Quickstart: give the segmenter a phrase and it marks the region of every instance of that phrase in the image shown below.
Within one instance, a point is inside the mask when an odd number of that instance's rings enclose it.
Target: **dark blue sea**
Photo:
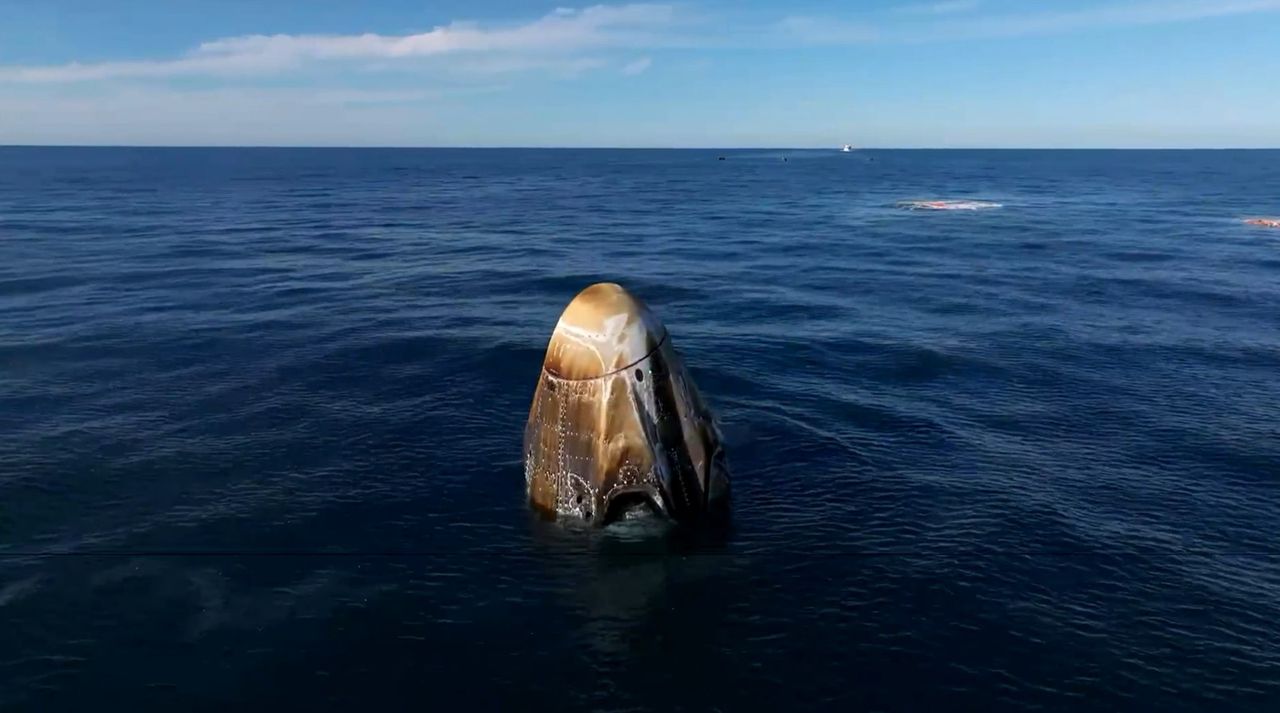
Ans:
[[[0,709],[18,711],[542,710],[1255,711],[1280,709],[1280,231],[1243,225],[1241,218],[1280,213],[1280,151],[728,151],[1,148],[0,153]],[[565,304],[594,281],[621,282],[661,317],[724,430],[734,492],[732,524],[713,532],[629,525],[592,533],[538,521],[525,504],[520,441],[547,340]],[[1002,206],[978,211],[908,211],[894,205],[908,199],[978,199]]]

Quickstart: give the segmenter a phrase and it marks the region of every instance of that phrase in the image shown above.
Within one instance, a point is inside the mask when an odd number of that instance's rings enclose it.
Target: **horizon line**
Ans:
[[[369,150],[561,150],[668,151],[840,151],[840,145],[826,146],[635,146],[587,145],[583,146],[563,145],[439,145],[419,144],[415,145],[271,144],[114,144],[83,143],[48,144],[26,143],[9,144],[0,142],[0,149],[21,148],[116,148],[139,149],[302,149]],[[1084,146],[1074,147],[1028,146],[862,146],[853,148],[853,152],[862,151],[1273,151],[1280,150],[1280,146]]]

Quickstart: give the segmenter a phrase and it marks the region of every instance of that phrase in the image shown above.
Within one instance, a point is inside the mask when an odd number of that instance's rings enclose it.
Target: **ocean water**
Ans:
[[[1265,711],[1280,705],[1280,232],[1242,225],[1241,218],[1280,213],[1280,152],[347,150],[0,148],[0,710],[420,710],[459,705],[481,709],[724,711],[732,710]],[[524,504],[521,434],[546,343],[560,311],[580,288],[604,279],[626,285],[663,319],[725,432],[734,496],[731,528],[687,533],[642,522],[591,533],[537,521]],[[899,200],[987,200],[1001,207],[974,211],[902,210]]]

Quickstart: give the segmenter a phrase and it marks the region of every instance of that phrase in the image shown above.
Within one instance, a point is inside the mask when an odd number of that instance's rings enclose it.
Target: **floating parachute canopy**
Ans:
[[[1244,221],[1247,224],[1259,227],[1280,228],[1280,218],[1251,218]]]
[[[912,210],[965,210],[972,211],[999,208],[1003,207],[1001,203],[977,200],[908,200],[897,203],[897,207]]]

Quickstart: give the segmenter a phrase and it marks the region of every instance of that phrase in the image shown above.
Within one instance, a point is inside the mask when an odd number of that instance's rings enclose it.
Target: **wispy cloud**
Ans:
[[[1163,0],[1165,1],[1097,5],[1075,10],[992,15],[952,20],[907,35],[907,41],[925,41],[998,38],[1060,33],[1143,25],[1168,24],[1228,16],[1280,11],[1280,0]]]
[[[658,46],[663,43],[664,33],[674,22],[674,8],[659,4],[631,4],[614,6],[599,5],[580,10],[560,8],[534,21],[506,26],[484,27],[472,22],[456,22],[417,34],[399,35],[364,34],[352,35],[254,35],[217,39],[203,43],[181,58],[92,63],[75,62],[52,66],[0,67],[0,81],[43,83],[90,81],[120,78],[163,78],[198,75],[237,76],[278,72],[301,67],[310,62],[350,60],[378,60],[389,61],[452,55],[499,57],[490,66],[527,68],[536,62],[528,58],[551,55],[565,56],[592,50]]]
[[[630,62],[622,67],[622,73],[629,76],[633,76],[641,74],[647,70],[651,66],[652,62],[651,58],[647,57],[643,57]]]
[[[879,24],[860,23],[831,17],[791,16],[775,25],[778,35],[806,45],[848,45],[874,42],[904,44],[1006,38],[1185,22],[1221,17],[1280,11],[1280,0],[1172,0],[1100,4],[1074,10],[1006,13],[979,12],[986,6],[969,0],[897,7],[898,21]]]
[[[610,62],[604,58],[588,56],[574,57],[554,57],[519,55],[480,55],[457,60],[448,67],[449,75],[495,75],[537,72],[559,78],[575,78],[586,72],[608,66]]]
[[[879,46],[980,41],[1199,21],[1280,11],[1280,0],[1093,0],[1056,4],[990,0],[895,0],[895,7],[841,11],[829,18],[763,14],[729,2],[690,7],[677,0],[555,10],[505,22],[448,22],[422,32],[372,33],[246,35],[211,39],[180,53],[109,62],[78,54],[67,64],[0,66],[0,143],[363,145],[394,142],[404,145],[589,145],[618,139],[651,145],[735,142],[759,146],[808,141],[811,135],[840,136],[860,105],[841,96],[815,94],[812,106],[796,101],[763,103],[740,83],[707,83],[725,74],[746,75],[774,57],[766,53],[809,47],[859,46],[866,49],[844,53],[851,62],[876,53]],[[1275,94],[1257,90],[1232,96],[1231,101],[1194,102],[1213,86],[1181,89],[1173,79],[1145,95],[1116,91],[1080,92],[1098,98],[1092,119],[1100,130],[1074,134],[1081,143],[1108,131],[1132,146],[1181,132],[1184,142],[1274,144]],[[1027,92],[1027,97],[1006,98],[999,108],[1044,107],[1042,115],[1030,110],[1003,125],[996,110],[957,111],[948,116],[949,142],[982,142],[997,134],[1005,144],[1066,143],[1083,119],[1062,120],[1050,95]],[[537,79],[599,76],[609,80],[650,72],[656,61],[663,69],[663,83],[679,101],[674,114],[648,115],[591,91],[548,106]],[[935,107],[959,94],[935,100],[926,94],[919,102],[891,95],[881,100],[887,111],[866,111],[867,130],[890,143],[937,140]],[[806,58],[812,71],[842,78],[838,53],[824,50]],[[1203,104],[1207,109],[1181,125],[1175,119]],[[1133,134],[1122,134],[1124,117],[1132,117]],[[935,56],[943,62],[953,48],[943,48]],[[1198,125],[1219,133],[1192,134]],[[779,75],[766,88],[783,89]],[[471,93],[505,92],[502,98]]]
[[[837,19],[800,16],[790,16],[777,23],[777,29],[784,40],[806,44],[856,44],[876,41],[880,36],[879,31],[872,25],[863,23],[843,21]]]
[[[912,15],[948,15],[974,11],[982,5],[982,0],[947,0],[939,2],[914,4],[901,6],[895,9],[900,13]]]
[[[0,96],[0,143],[27,144],[208,145],[380,145],[402,141],[405,145],[435,145],[448,142],[474,143],[495,136],[493,127],[498,121],[468,113],[474,104],[490,102],[514,87],[507,82],[477,82],[469,86],[391,89],[284,87],[258,87],[176,88],[165,85],[137,84],[69,88],[25,87]]]
[[[727,12],[705,26],[689,21],[692,15],[669,4],[642,3],[592,6],[582,9],[560,8],[529,21],[492,24],[457,21],[412,34],[250,35],[209,40],[176,57],[100,62],[77,61],[45,66],[0,66],[0,82],[40,84],[98,82],[117,79],[162,79],[202,76],[231,80],[303,70],[318,63],[353,63],[366,68],[416,67],[427,65],[470,74],[539,71],[558,76],[573,76],[620,61],[619,52],[679,47],[780,49],[794,46],[932,42],[1009,37],[1178,22],[1280,10],[1280,0],[1149,0],[1095,4],[1069,11],[990,12],[985,0],[941,0],[899,6],[875,22],[857,17],[787,17],[770,24],[753,23]],[[625,74],[641,74],[649,65],[637,59],[621,68]]]

